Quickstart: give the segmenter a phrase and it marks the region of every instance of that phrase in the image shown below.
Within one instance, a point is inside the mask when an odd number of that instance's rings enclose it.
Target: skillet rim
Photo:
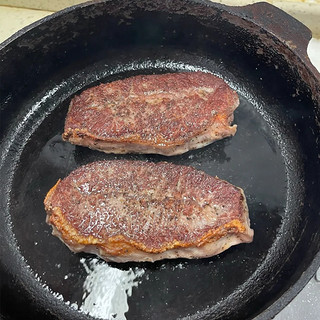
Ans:
[[[307,284],[313,276],[314,276],[320,265],[320,252],[319,250],[315,256],[314,256],[310,265],[306,268],[297,281],[274,302],[253,319],[258,320],[269,320],[275,316],[290,303]],[[30,31],[53,19],[67,14],[79,8],[83,8],[96,5],[97,4],[110,2],[110,0],[93,0],[90,1],[71,6],[62,10],[53,13],[19,30],[0,44],[0,52],[5,50],[12,43],[21,38]],[[297,57],[308,71],[309,71],[316,81],[320,81],[320,74],[312,64],[307,55],[307,59],[305,59],[288,44],[283,41],[280,36],[272,32],[266,28],[263,30],[272,37],[274,37],[281,41],[286,48]],[[218,3],[208,0],[186,0],[187,3],[197,3],[206,6],[211,6],[225,10],[228,8],[235,8],[235,6],[231,6]],[[252,4],[241,6],[239,8],[259,6],[263,4],[267,5],[271,8],[279,9],[272,5],[266,2],[261,2]],[[242,17],[260,29],[261,25],[250,18]],[[240,13],[227,11],[230,14],[240,18]],[[287,13],[288,19],[295,19],[288,14]],[[1,160],[0,167],[3,167],[3,162]],[[308,48],[302,48],[306,51]],[[310,35],[311,39],[311,33],[309,29]],[[300,21],[299,23],[304,26]]]

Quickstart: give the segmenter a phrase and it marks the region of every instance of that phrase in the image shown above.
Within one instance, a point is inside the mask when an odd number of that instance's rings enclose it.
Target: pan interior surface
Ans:
[[[254,244],[240,245],[216,257],[200,260],[167,260],[153,263],[117,265],[112,263],[112,268],[142,270],[144,274],[139,277],[140,284],[133,289],[133,293],[129,300],[128,318],[136,319],[161,318],[165,315],[171,319],[189,315],[215,305],[220,301],[245,284],[247,280],[264,260],[276,237],[285,214],[286,192],[286,178],[285,167],[280,148],[273,137],[271,128],[249,100],[241,95],[241,103],[235,114],[235,121],[238,125],[238,131],[235,137],[217,142],[205,148],[170,158],[154,155],[108,155],[85,148],[72,145],[62,141],[63,124],[70,101],[69,97],[58,105],[33,132],[20,157],[14,178],[11,199],[11,214],[13,229],[21,252],[33,272],[38,275],[40,281],[66,301],[81,307],[84,290],[83,285],[88,273],[80,259],[84,258],[91,259],[89,255],[74,255],[57,239],[51,235],[51,228],[46,225],[43,201],[46,194],[59,178],[65,177],[73,170],[81,165],[95,160],[124,158],[157,161],[166,161],[192,166],[242,187],[247,197],[252,226],[255,231]],[[176,68],[166,70],[161,68],[143,69],[135,64],[136,69],[115,74],[99,80],[104,82],[133,75],[193,69],[194,66],[182,69],[180,63],[164,61],[159,65],[172,65]],[[76,88],[80,84],[67,80],[67,88]],[[63,87],[60,83],[59,90],[54,93],[58,96],[64,96]],[[277,182],[273,183],[276,175]],[[51,106],[42,106],[46,109]]]
[[[307,266],[317,247],[311,248],[296,269],[302,249],[317,239],[316,230],[319,217],[313,218],[314,230],[310,227],[307,236],[303,233],[319,201],[309,186],[310,182],[315,187],[320,183],[313,169],[318,168],[317,147],[313,139],[318,129],[314,121],[314,107],[308,87],[296,77],[296,70],[288,68],[287,61],[268,48],[255,37],[249,38],[245,32],[222,18],[222,8],[206,8],[215,18],[209,25],[204,17],[198,19],[192,10],[201,16],[201,5],[193,1],[189,13],[134,9],[124,0],[128,8],[117,8],[111,3],[99,3],[67,12],[39,26],[8,46],[6,57],[8,64],[0,72],[7,75],[3,88],[4,121],[6,125],[1,167],[7,178],[1,190],[3,196],[1,206],[4,213],[1,217],[7,239],[1,250],[7,250],[11,277],[3,287],[7,290],[4,313],[13,317],[23,315],[15,307],[17,302],[23,304],[23,297],[15,297],[16,287],[33,297],[28,303],[38,305],[26,318],[33,319],[41,314],[48,318],[85,319],[88,314],[94,317],[117,319],[176,319],[188,317],[192,319],[225,319],[254,318],[289,288],[292,280],[299,278],[299,271]],[[51,228],[45,223],[44,196],[57,181],[81,165],[100,159],[123,159],[165,161],[192,166],[243,188],[247,198],[251,223],[255,233],[253,243],[238,245],[215,257],[198,260],[167,260],[151,263],[108,264],[87,254],[74,254],[56,238],[51,235]],[[221,77],[239,94],[240,102],[233,121],[239,126],[236,135],[179,156],[167,157],[156,155],[109,155],[63,142],[61,136],[69,104],[72,97],[89,87],[135,75],[197,70],[213,73]],[[21,56],[9,56],[19,46],[31,60],[30,66],[25,65],[19,79],[9,69],[10,63],[18,68]],[[85,19],[69,37],[69,41],[51,39],[55,33],[68,34],[68,23],[80,20]],[[98,290],[96,284],[100,282],[110,290]],[[10,88],[10,79],[15,80],[17,90]],[[44,46],[37,36],[46,34]],[[266,54],[257,55],[255,45]],[[300,244],[301,237],[306,237],[304,244]],[[244,51],[240,45],[246,43],[247,47]],[[300,245],[300,252],[294,251]]]

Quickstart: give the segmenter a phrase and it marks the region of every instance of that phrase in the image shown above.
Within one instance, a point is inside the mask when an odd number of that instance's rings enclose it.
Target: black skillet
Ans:
[[[146,271],[129,299],[128,319],[270,319],[284,307],[306,284],[320,264],[320,194],[319,137],[320,92],[319,75],[309,61],[306,52],[310,31],[290,16],[270,5],[263,3],[242,7],[230,7],[205,1],[188,0],[162,1],[117,1],[97,1],[72,7],[41,20],[19,32],[0,45],[0,73],[1,147],[0,178],[1,315],[6,319],[84,319],[90,317],[66,305],[67,301],[80,305],[86,273],[79,259],[91,259],[90,255],[72,254],[51,232],[45,221],[45,212],[42,203],[46,193],[58,179],[80,165],[99,159],[117,158],[163,160],[190,165],[227,180],[243,188],[247,196],[252,226],[255,231],[254,243],[240,245],[210,259],[161,261],[153,264],[111,265],[124,271],[136,266]],[[235,114],[238,131],[235,136],[183,155],[168,158],[152,155],[107,155],[63,142],[61,136],[68,104],[75,94],[90,86],[138,74],[173,72],[181,70],[203,70],[219,75],[239,93],[241,102]]]

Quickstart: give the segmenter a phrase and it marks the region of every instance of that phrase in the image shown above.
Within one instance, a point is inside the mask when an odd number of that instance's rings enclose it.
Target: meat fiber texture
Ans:
[[[246,201],[243,190],[223,180],[208,175],[191,167],[171,164],[166,162],[155,163],[140,161],[115,160],[94,162],[77,169],[64,179],[59,181],[48,193],[44,202],[47,213],[47,221],[53,228],[53,234],[57,236],[74,252],[82,251],[96,254],[107,261],[123,262],[132,261],[153,261],[169,258],[200,258],[213,256],[229,248],[230,246],[244,242],[251,242],[253,238],[253,231],[250,226]]]
[[[72,143],[109,153],[152,153],[170,156],[184,153],[189,150],[203,147],[215,141],[235,134],[237,125],[231,125],[233,118],[233,113],[239,104],[237,93],[230,88],[223,80],[209,73],[197,72],[184,72],[158,75],[140,75],[90,88],[72,99],[66,119],[63,139]]]

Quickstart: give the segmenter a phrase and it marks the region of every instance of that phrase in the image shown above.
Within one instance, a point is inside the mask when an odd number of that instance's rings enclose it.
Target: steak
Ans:
[[[123,262],[132,261],[153,261],[170,258],[200,258],[213,256],[227,249],[231,246],[244,242],[251,242],[253,238],[253,231],[250,227],[247,206],[243,190],[223,180],[208,175],[191,167],[171,164],[166,162],[157,163],[138,161],[115,160],[94,162],[77,169],[61,180],[48,192],[44,202],[47,213],[47,221],[53,228],[53,234],[57,236],[74,252],[82,251],[96,254],[107,261]]]
[[[223,80],[209,73],[197,72],[185,72],[157,75],[140,75],[90,88],[73,98],[66,118],[63,139],[77,145],[85,146],[108,153],[153,153],[162,154],[167,156],[181,154],[189,150],[203,147],[215,141],[235,134],[237,125],[231,125],[234,111],[239,104],[238,95]]]

